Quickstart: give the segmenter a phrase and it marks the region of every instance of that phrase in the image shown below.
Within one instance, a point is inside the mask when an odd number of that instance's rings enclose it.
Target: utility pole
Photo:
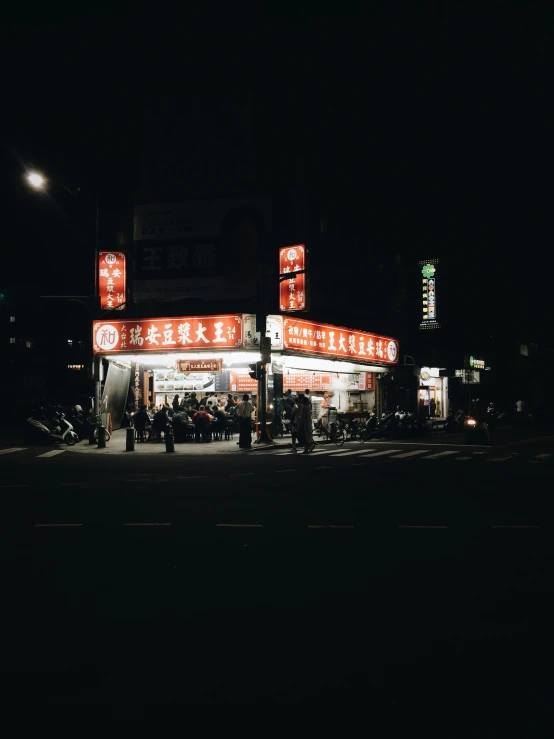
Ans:
[[[260,429],[259,443],[271,443],[267,430],[267,355],[264,362],[264,349],[267,326],[267,318],[265,282],[262,277],[258,282],[258,301],[257,299],[258,310],[256,316],[256,332],[259,332],[262,364],[258,377],[258,414]]]

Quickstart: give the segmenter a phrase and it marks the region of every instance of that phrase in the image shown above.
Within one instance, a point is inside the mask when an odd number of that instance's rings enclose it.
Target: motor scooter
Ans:
[[[60,412],[56,412],[52,420],[55,425],[54,429],[50,433],[51,437],[60,442],[65,441],[65,443],[71,446],[77,443],[80,439],[73,429],[73,425],[67,420],[64,413]]]

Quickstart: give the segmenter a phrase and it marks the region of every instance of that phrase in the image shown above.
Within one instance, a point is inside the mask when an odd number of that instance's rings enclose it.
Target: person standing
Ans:
[[[304,395],[301,400],[300,415],[300,420],[299,425],[303,431],[306,441],[306,445],[303,453],[309,453],[315,448],[315,444],[313,438],[312,422],[311,403],[308,396]]]
[[[522,400],[518,400],[515,404],[516,415],[517,421],[521,422],[523,418],[524,408],[524,401]]]
[[[292,406],[288,406],[288,411],[289,415],[291,436],[292,446],[292,453],[297,453],[297,447],[299,427],[299,420],[300,410],[297,405],[293,400]]]
[[[253,406],[249,398],[248,394],[244,394],[243,399],[236,407],[235,414],[239,424],[239,440],[238,444],[240,449],[247,449],[251,448],[251,418],[253,410]]]
[[[174,413],[175,412],[179,412],[180,408],[179,395],[175,395],[172,404]]]

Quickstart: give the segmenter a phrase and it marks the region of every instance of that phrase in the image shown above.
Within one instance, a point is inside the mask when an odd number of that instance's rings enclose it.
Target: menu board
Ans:
[[[229,392],[231,388],[231,375],[230,371],[223,371],[215,374],[215,392]]]
[[[154,371],[154,392],[173,393],[184,390],[184,374],[176,372],[174,369],[158,369]]]
[[[230,373],[231,386],[230,391],[239,393],[241,392],[248,393],[257,392],[258,388],[258,384],[257,380],[250,377],[248,369],[243,373],[236,370],[231,370]]]
[[[286,390],[290,389],[294,391],[303,391],[310,388],[310,391],[328,391],[332,389],[332,374],[304,371],[292,370],[283,375],[283,388]]]

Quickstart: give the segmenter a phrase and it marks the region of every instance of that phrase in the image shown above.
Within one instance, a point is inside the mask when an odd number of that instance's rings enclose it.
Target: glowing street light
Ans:
[[[39,173],[35,171],[30,171],[32,172],[27,173],[26,178],[28,183],[33,189],[38,190],[43,190],[46,185],[46,179]]]

